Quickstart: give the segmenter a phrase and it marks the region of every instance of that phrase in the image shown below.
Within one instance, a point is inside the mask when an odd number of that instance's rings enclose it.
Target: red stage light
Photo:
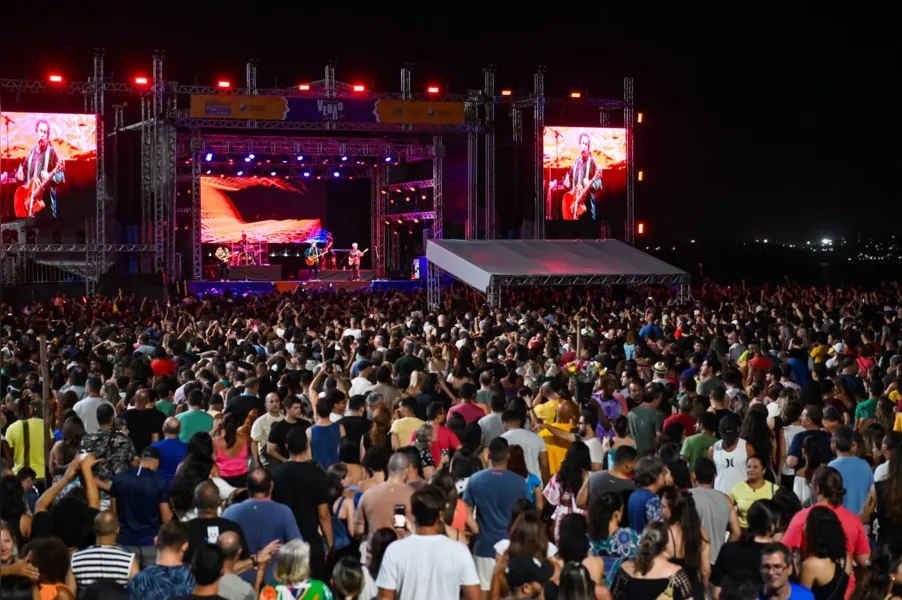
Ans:
[[[363,92],[365,91],[365,87],[366,86],[357,84],[358,85],[353,85],[353,88],[352,88],[354,92]]]
[[[439,87],[437,86],[429,86],[427,89],[427,93],[430,94],[438,94],[439,92]]]
[[[510,90],[502,90],[501,92],[501,96],[510,96],[512,95],[512,91]]]
[[[643,181],[644,176],[644,172],[641,170],[639,170],[638,173],[637,178],[639,182]]]
[[[308,84],[299,84],[298,87],[299,91],[309,91],[310,89],[310,85]]]
[[[645,225],[642,221],[637,224],[637,232],[640,236],[645,234]]]
[[[137,85],[147,85],[148,83],[148,78],[146,77],[138,76],[140,77],[135,77],[134,83]]]
[[[222,80],[218,81],[218,87],[222,89],[226,89],[230,88],[230,82],[226,80]]]
[[[49,75],[49,81],[55,83],[61,83],[63,80],[62,76],[54,74]]]
[[[640,123],[640,125],[643,121],[643,114],[644,113],[641,112],[637,113],[637,123]]]
[[[574,99],[578,99],[581,98],[582,94],[579,92],[571,92],[570,95],[570,97]]]

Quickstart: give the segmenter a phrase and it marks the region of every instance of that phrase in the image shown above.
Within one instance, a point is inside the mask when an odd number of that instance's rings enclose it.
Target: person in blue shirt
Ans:
[[[783,543],[768,543],[761,549],[761,558],[760,569],[763,585],[759,600],[814,600],[814,595],[809,589],[789,581],[792,571],[792,564],[790,551]]]
[[[860,513],[866,501],[874,482],[873,472],[867,462],[858,456],[856,445],[860,444],[861,435],[857,434],[848,426],[841,426],[834,431],[832,439],[832,448],[838,457],[828,464],[841,474],[844,488],[846,492],[843,498],[843,506],[857,516]]]
[[[163,432],[165,438],[150,445],[159,451],[161,458],[157,471],[164,476],[170,487],[174,478],[175,473],[179,465],[184,458],[187,452],[188,445],[179,439],[179,435],[181,431],[180,422],[176,417],[169,417],[164,421]]]
[[[474,555],[481,588],[485,593],[491,589],[492,576],[495,566],[495,543],[507,538],[507,529],[510,523],[512,508],[516,501],[527,496],[524,478],[507,469],[507,463],[510,452],[510,445],[504,437],[497,437],[489,444],[489,453],[490,467],[471,476],[467,482],[463,497],[464,502],[475,509],[479,532],[475,540]]]
[[[642,532],[649,521],[663,521],[663,506],[657,492],[665,485],[665,468],[663,462],[655,455],[642,457],[636,464],[634,475],[635,490],[630,494],[627,509],[630,528],[637,532]]]

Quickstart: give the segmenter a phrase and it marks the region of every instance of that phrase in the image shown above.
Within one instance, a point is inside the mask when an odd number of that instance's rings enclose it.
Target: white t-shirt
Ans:
[[[109,401],[102,397],[95,396],[93,397],[86,397],[76,403],[73,407],[74,410],[83,423],[86,435],[96,433],[99,429],[99,424],[97,418],[97,410],[101,405],[106,404],[115,410],[115,408]]]
[[[359,376],[351,380],[351,387],[349,393],[349,397],[356,395],[365,395],[375,387],[366,377]]]
[[[805,431],[804,427],[797,425],[788,425],[783,427],[782,432],[784,439],[784,446],[787,450],[787,455],[793,439],[798,433]],[[787,475],[794,475],[795,471],[794,469],[789,467],[784,464],[782,474]]]
[[[585,439],[581,440],[586,444],[590,453],[590,461],[593,463],[603,464],[604,460],[604,450],[602,442],[596,437],[589,439]]]
[[[877,482],[885,480],[888,478],[889,464],[888,460],[875,468],[874,473],[874,481]]]
[[[388,545],[375,583],[379,588],[396,591],[396,600],[420,600],[426,598],[433,600],[459,600],[461,586],[476,586],[480,584],[473,559],[467,546],[442,535],[413,535]]]
[[[521,428],[509,430],[501,436],[506,439],[510,445],[516,445],[521,447],[523,451],[527,470],[541,479],[542,474],[539,463],[539,457],[540,453],[547,452],[547,447],[545,442],[537,433]]]

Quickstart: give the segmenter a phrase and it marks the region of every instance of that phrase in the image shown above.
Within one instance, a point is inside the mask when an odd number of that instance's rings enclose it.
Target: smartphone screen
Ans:
[[[393,525],[395,528],[402,529],[406,528],[406,509],[404,505],[395,505],[394,508]]]

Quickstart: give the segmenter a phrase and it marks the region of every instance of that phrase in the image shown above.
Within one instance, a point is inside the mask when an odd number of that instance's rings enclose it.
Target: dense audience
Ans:
[[[440,599],[680,600],[689,599],[902,600],[902,292],[896,283],[872,289],[805,288],[791,284],[752,289],[744,283],[734,287],[702,286],[684,303],[664,289],[601,290],[539,288],[507,293],[499,310],[460,287],[447,292],[440,310],[429,310],[422,292],[356,292],[243,295],[227,292],[160,302],[136,297],[55,300],[2,309],[0,555],[2,598],[163,600]]]

